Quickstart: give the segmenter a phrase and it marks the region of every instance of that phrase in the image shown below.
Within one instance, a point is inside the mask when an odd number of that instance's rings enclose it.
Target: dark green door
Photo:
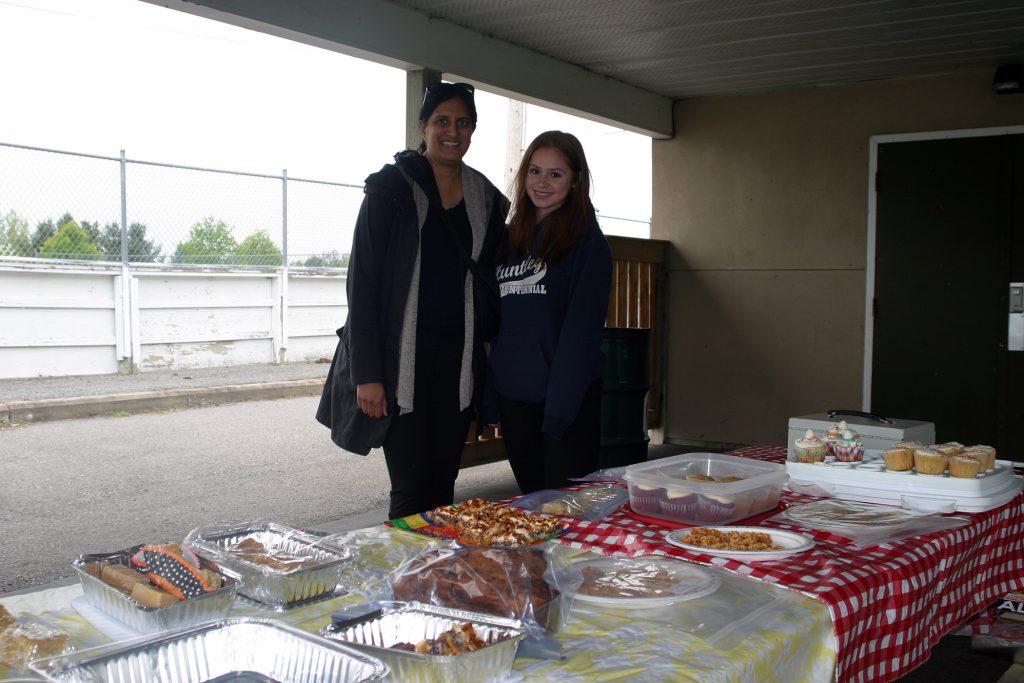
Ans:
[[[1024,459],[1023,352],[1007,352],[1008,283],[1024,279],[1022,215],[1024,179],[1024,135],[996,136],[888,143],[878,147],[874,327],[871,376],[871,408],[876,414],[935,422],[937,440],[992,444],[1004,458]]]

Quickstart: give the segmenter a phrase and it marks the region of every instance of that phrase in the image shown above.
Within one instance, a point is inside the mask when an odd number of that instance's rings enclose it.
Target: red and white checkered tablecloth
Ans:
[[[966,526],[863,548],[854,547],[849,539],[826,532],[770,521],[761,523],[811,535],[817,544],[812,551],[769,563],[745,564],[739,561],[691,553],[667,543],[663,537],[666,528],[642,522],[620,511],[601,522],[580,522],[558,539],[573,547],[597,549],[604,553],[628,556],[661,553],[717,567],[800,592],[826,603],[832,615],[838,644],[837,681],[893,681],[928,660],[932,648],[946,634],[1011,591],[1024,589],[1024,492],[1008,504],[988,512],[972,514],[958,513],[972,521]],[[732,455],[784,463],[787,452],[784,447],[758,446],[732,451]],[[791,505],[818,499],[783,490],[783,501]]]

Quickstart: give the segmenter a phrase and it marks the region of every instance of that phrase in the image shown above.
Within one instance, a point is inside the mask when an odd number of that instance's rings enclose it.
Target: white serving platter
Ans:
[[[703,527],[725,532],[757,532],[769,534],[774,545],[782,546],[781,550],[739,550],[717,549],[687,543],[688,538],[695,528],[686,528],[670,531],[665,534],[666,541],[678,547],[694,552],[747,562],[770,561],[781,559],[810,550],[816,544],[812,538],[803,534],[776,529],[761,527],[725,526],[721,527]]]
[[[790,477],[787,485],[791,491],[808,495],[892,506],[925,513],[982,512],[1002,506],[1017,496],[1024,487],[1024,478],[1014,474],[1012,462],[997,459],[995,469],[975,478],[963,478],[921,475],[914,472],[893,472],[856,466],[791,462],[785,464]],[[869,463],[880,462],[880,451],[865,451],[865,460]]]
[[[855,528],[871,528],[899,526],[923,516],[921,513],[901,508],[841,500],[822,500],[791,507],[784,511],[783,515],[795,521],[816,526]]]
[[[576,600],[597,605],[622,608],[639,608],[654,607],[703,597],[712,593],[720,587],[721,579],[713,572],[678,559],[661,556],[642,556],[631,558],[605,557],[581,562],[577,565],[584,575],[584,581],[576,595]],[[653,585],[652,578],[657,575],[658,589],[643,589]]]

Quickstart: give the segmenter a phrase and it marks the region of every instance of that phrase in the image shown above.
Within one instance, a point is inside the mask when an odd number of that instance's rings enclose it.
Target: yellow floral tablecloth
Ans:
[[[707,596],[665,606],[640,610],[610,609],[576,601],[556,638],[562,649],[562,659],[530,659],[519,656],[507,681],[558,681],[562,683],[621,680],[639,683],[659,681],[787,681],[832,681],[836,658],[835,637],[827,608],[821,603],[790,591],[721,571],[722,587]],[[360,565],[342,580],[360,587],[340,596],[282,612],[265,609],[245,599],[236,599],[230,616],[267,616],[315,633],[330,622],[332,611],[365,602],[381,588],[388,569],[430,542],[416,535],[381,526],[338,536],[338,541],[359,551]],[[80,604],[81,586],[73,585],[4,598],[2,602],[13,614],[34,614],[69,632],[76,650],[110,643],[112,638],[80,614],[72,603]],[[0,679],[14,674],[0,665]],[[591,553],[574,551],[580,559],[594,557]]]

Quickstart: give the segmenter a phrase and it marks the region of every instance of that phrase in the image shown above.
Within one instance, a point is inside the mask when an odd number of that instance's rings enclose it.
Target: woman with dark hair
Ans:
[[[597,469],[599,459],[603,361],[601,346],[611,283],[612,262],[609,246],[599,227],[590,198],[590,172],[582,146],[574,135],[550,130],[538,136],[527,149],[515,180],[514,203],[497,275],[501,298],[501,321],[498,335],[493,340],[489,363],[504,442],[517,483],[524,493],[568,485],[570,478],[585,475]]]
[[[423,141],[419,150],[407,150],[365,180],[365,196],[358,215],[348,269],[348,315],[316,418],[331,429],[334,442],[344,449],[365,455],[370,449],[382,445],[391,483],[389,517],[397,518],[452,503],[462,454],[475,408],[480,402],[485,371],[483,342],[495,333],[496,315],[486,313],[498,308],[494,269],[509,202],[482,174],[463,163],[478,121],[472,85],[442,82],[427,87],[418,120]]]

